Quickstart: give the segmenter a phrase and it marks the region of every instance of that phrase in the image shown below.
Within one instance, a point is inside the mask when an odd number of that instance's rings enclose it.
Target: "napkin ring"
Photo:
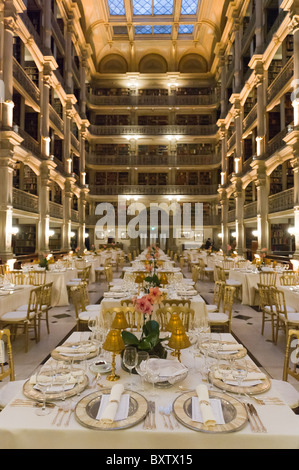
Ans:
[[[200,400],[199,403],[201,406],[203,404],[209,406],[210,404],[208,401],[204,400]]]
[[[119,403],[119,400],[113,399],[114,400],[109,400],[109,403]]]

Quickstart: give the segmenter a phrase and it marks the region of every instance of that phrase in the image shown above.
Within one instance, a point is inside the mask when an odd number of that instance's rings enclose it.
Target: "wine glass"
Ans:
[[[240,388],[242,383],[246,378],[248,374],[248,369],[247,364],[245,360],[235,360],[232,365],[232,374],[233,378],[237,381],[239,389],[238,396],[238,397],[242,397],[241,396]]]
[[[123,358],[123,362],[126,368],[129,369],[130,373],[130,384],[129,386],[131,390],[133,389],[132,376],[132,370],[136,367],[137,363],[137,349],[134,347],[126,347],[124,351]]]
[[[71,367],[69,363],[67,362],[63,362],[62,360],[62,362],[58,364],[55,375],[55,381],[56,385],[61,385],[63,390],[63,394],[62,399],[64,401],[66,397],[65,390],[65,386],[69,380],[71,376]]]
[[[145,351],[139,351],[137,357],[137,364],[135,368],[137,372],[141,379],[141,389],[144,390],[144,378],[146,374],[146,361],[148,360],[149,356],[149,354]]]
[[[49,364],[48,366],[42,365],[38,370],[36,376],[36,384],[38,388],[42,391],[43,397],[43,402],[42,407],[37,409],[36,412],[37,415],[42,416],[48,415],[51,411],[50,409],[46,407],[46,395],[52,386],[54,377],[53,369]]]
[[[89,317],[88,322],[88,327],[90,330],[92,334],[91,335],[91,339],[94,339],[95,333],[95,331],[97,327],[97,319],[94,317]]]

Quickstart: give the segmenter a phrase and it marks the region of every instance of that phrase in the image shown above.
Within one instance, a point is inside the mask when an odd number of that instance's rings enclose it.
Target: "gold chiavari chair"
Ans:
[[[8,270],[8,265],[4,264],[1,264],[0,267],[0,275],[3,275],[4,276]]]
[[[240,260],[236,262],[235,265],[236,268],[243,268],[247,267],[248,263],[248,261],[246,260]]]
[[[299,381],[299,372],[297,367],[299,363],[299,329],[290,329],[288,332],[286,346],[284,362],[283,373],[283,381],[288,381],[288,377],[289,375]]]
[[[129,263],[130,262],[131,264],[132,260],[132,255],[129,251],[129,253],[127,253],[127,258]]]
[[[156,312],[156,317],[158,322],[160,326],[161,331],[168,331],[168,327],[170,319],[173,314],[178,314],[181,320],[186,331],[188,332],[190,326],[193,323],[195,314],[193,309],[188,308],[190,307],[176,306],[171,306],[167,307],[158,308]]]
[[[78,277],[79,277],[81,281],[86,282],[88,284],[89,284],[91,268],[91,266],[88,266],[84,268],[83,269],[78,271]]]
[[[258,289],[260,302],[259,307],[262,313],[262,325],[261,334],[264,335],[265,322],[271,322],[272,330],[272,341],[275,342],[275,330],[276,312],[274,307],[271,286],[263,285],[258,283]]]
[[[295,312],[293,308],[286,305],[284,293],[283,291],[277,288],[272,286],[271,289],[272,302],[273,302],[275,308],[276,318],[276,332],[275,343],[277,343],[278,337],[278,333],[281,329],[285,330],[287,336],[289,329],[299,329],[299,312]]]
[[[140,332],[142,329],[144,323],[144,319],[143,315],[139,312],[137,312],[135,308],[131,299],[125,299],[121,300],[121,307],[125,309],[125,313],[128,324],[131,331],[134,330],[138,332]]]
[[[99,313],[101,308],[100,304],[91,304],[90,302],[90,298],[89,293],[88,286],[87,282],[84,281],[79,284],[86,312],[87,311],[96,311]]]
[[[11,328],[13,334],[16,335],[18,327],[21,327],[25,336],[25,352],[28,352],[29,346],[29,332],[32,328],[34,331],[36,344],[39,341],[37,325],[37,320],[38,318],[41,299],[41,293],[42,287],[40,286],[34,288],[30,291],[30,295],[27,310],[18,310],[7,312],[3,314],[0,320],[1,325],[8,326]]]
[[[291,286],[298,285],[299,283],[299,273],[294,271],[285,271],[280,277],[280,284],[283,286]]]
[[[112,283],[113,279],[113,273],[112,266],[110,265],[105,267],[105,275],[106,281],[108,285],[108,289],[110,289],[110,284]]]
[[[185,265],[185,260],[184,256],[180,256],[179,261],[181,270],[182,269],[183,269]]]
[[[0,341],[2,341],[4,345],[4,355],[6,350],[8,362],[6,364],[5,357],[1,358],[0,356],[0,381],[3,381],[8,376],[10,381],[14,381],[15,379],[14,363],[12,350],[11,339],[11,334],[9,329],[2,329],[4,330],[0,330]]]
[[[36,270],[32,271],[29,271],[29,276],[28,283],[31,285],[36,286],[40,286],[45,284],[46,282],[46,270]]]
[[[210,312],[219,312],[221,303],[223,300],[224,291],[225,283],[224,281],[215,281],[213,299],[213,304],[207,304],[206,306],[208,314]]]
[[[274,272],[261,271],[259,274],[259,283],[263,285],[276,286],[277,276],[277,272],[273,271]]]
[[[223,312],[208,312],[208,321],[211,328],[217,328],[221,327],[223,329],[227,328],[228,332],[231,333],[231,326],[232,312],[235,295],[236,289],[235,287],[225,286],[224,291],[223,303],[222,308]]]
[[[200,267],[196,265],[193,265],[192,268],[192,279],[195,284],[196,284],[199,278],[200,274]]]
[[[82,292],[81,286],[70,287],[71,292],[71,296],[73,303],[75,311],[76,321],[76,325],[77,331],[80,331],[81,327],[83,328],[87,326],[90,318],[98,317],[99,311],[87,311],[85,307],[84,298]]]
[[[46,323],[47,331],[48,335],[50,333],[49,320],[49,310],[52,309],[52,292],[53,282],[51,282],[43,285],[41,291],[40,306],[38,318],[38,336],[40,340],[41,321],[45,321]]]
[[[13,284],[18,285],[23,285],[24,283],[25,277],[23,272],[19,270],[14,270],[10,271],[7,271],[5,275],[5,278],[10,282]]]

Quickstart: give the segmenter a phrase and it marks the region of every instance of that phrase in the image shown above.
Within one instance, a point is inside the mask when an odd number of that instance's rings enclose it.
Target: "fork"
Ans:
[[[69,409],[69,414],[67,419],[64,425],[67,426],[69,425],[70,420],[71,416],[75,409],[75,404],[72,404]]]
[[[56,414],[52,422],[52,424],[55,424],[58,417],[61,412],[63,411],[63,407],[60,406],[58,409]]]
[[[61,426],[64,416],[67,416],[65,415],[69,412],[69,408],[66,406],[62,408],[63,413],[61,415],[59,422],[58,421],[57,426]]]
[[[255,407],[253,406],[255,405],[249,404],[249,408],[251,409],[252,413],[252,415],[256,417],[257,419],[259,424],[262,431],[263,432],[267,432],[267,430],[263,424],[259,416]]]

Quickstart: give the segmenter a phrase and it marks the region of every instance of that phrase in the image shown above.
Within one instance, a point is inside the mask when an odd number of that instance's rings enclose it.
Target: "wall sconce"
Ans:
[[[232,232],[231,235],[234,239],[235,238],[237,237],[237,232]]]
[[[72,231],[70,232],[70,236],[71,238],[75,237],[76,233],[75,235],[75,232]]]
[[[15,226],[12,226],[10,231],[11,235],[15,235],[19,232],[19,228]]]
[[[295,227],[290,227],[288,230],[288,232],[289,234],[294,236],[296,234],[296,230]]]
[[[55,235],[55,231],[51,229],[49,229],[48,232],[48,236],[51,237]]]
[[[259,233],[259,231],[258,230],[254,230],[253,229],[252,234],[254,237],[258,237]]]

